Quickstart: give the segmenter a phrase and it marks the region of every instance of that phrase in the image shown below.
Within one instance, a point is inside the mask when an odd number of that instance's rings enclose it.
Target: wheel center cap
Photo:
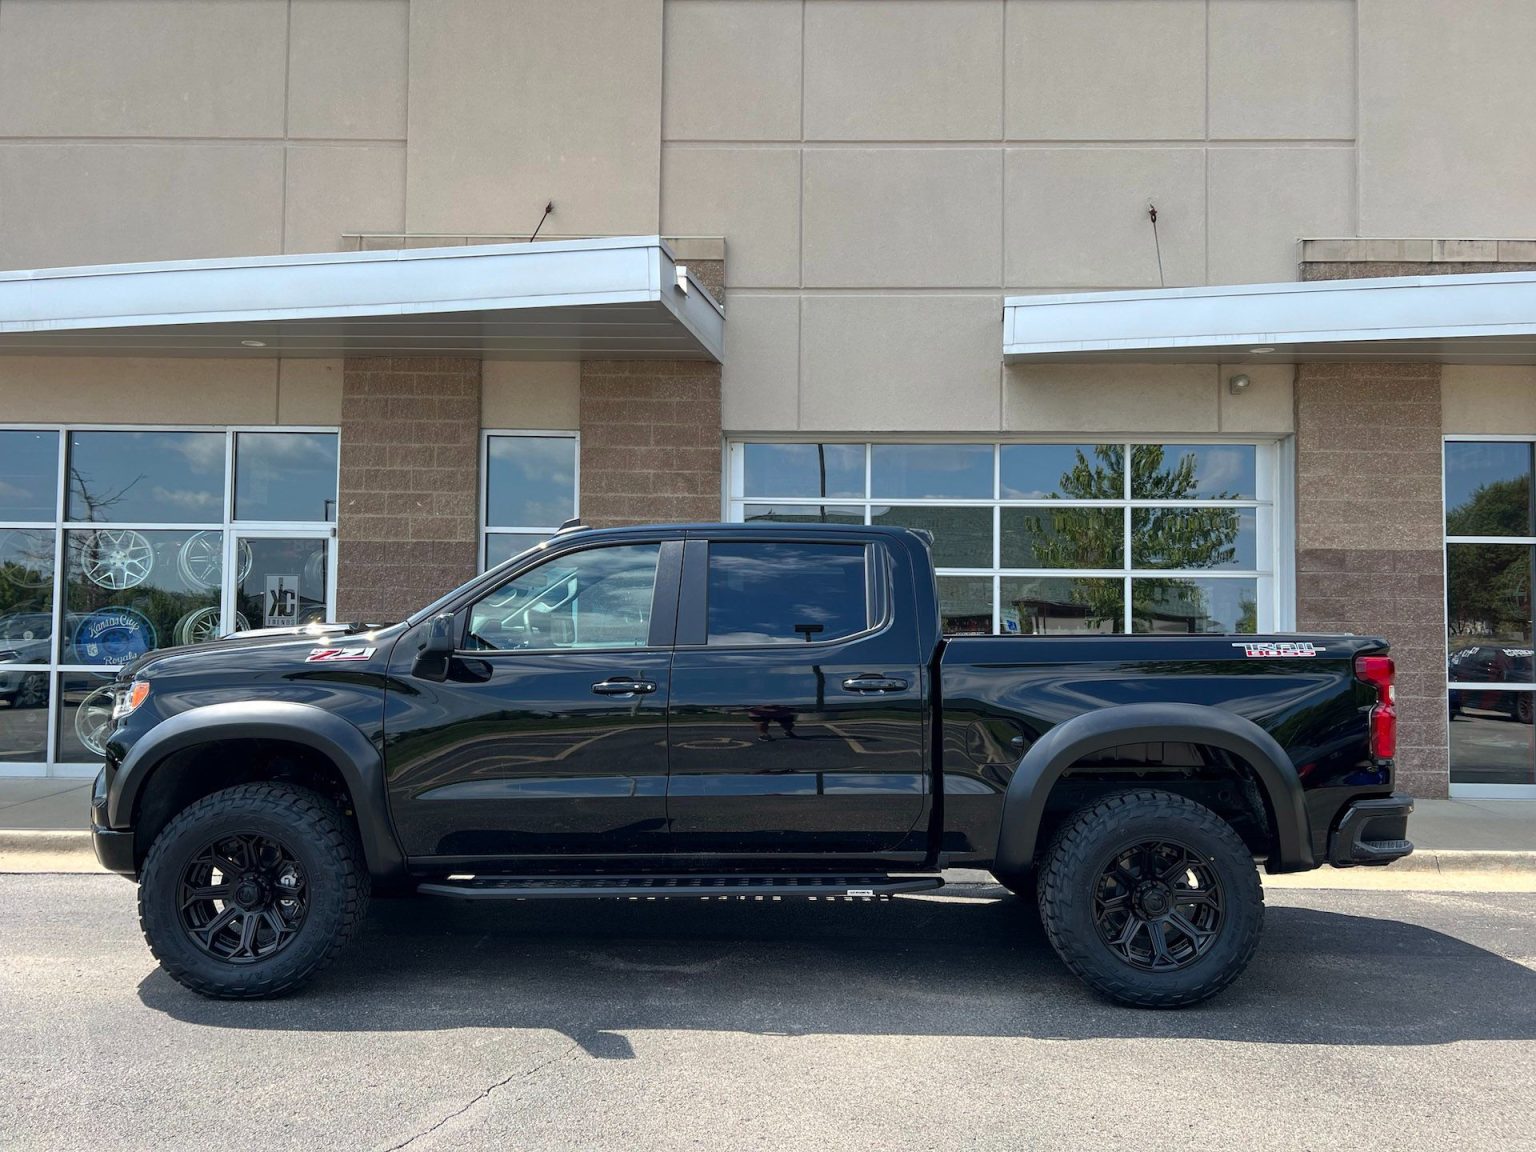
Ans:
[[[1143,887],[1137,894],[1137,902],[1144,915],[1153,917],[1165,915],[1169,912],[1171,905],[1170,894],[1162,884],[1150,884]]]
[[[249,910],[256,908],[263,903],[264,892],[262,884],[253,879],[247,878],[241,880],[236,887],[234,894],[235,901],[242,909]]]

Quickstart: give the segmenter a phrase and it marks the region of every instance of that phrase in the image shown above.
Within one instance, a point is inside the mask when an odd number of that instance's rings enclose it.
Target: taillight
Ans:
[[[1372,707],[1369,718],[1370,755],[1375,759],[1390,759],[1395,756],[1397,716],[1395,711],[1394,662],[1388,656],[1361,656],[1356,658],[1354,667],[1357,678],[1375,688],[1378,702]]]

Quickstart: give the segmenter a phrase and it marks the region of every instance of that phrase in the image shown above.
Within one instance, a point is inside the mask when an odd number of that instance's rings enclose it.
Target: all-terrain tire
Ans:
[[[222,999],[260,999],[280,996],[295,990],[331,962],[356,933],[366,913],[370,884],[354,828],[329,800],[307,789],[279,783],[261,782],[235,786],[200,799],[175,816],[154,841],[140,876],[139,923],[151,950],[170,977],[203,996]],[[301,866],[308,888],[305,915],[294,937],[270,957],[236,962],[213,956],[195,944],[181,919],[178,899],[185,870],[209,843],[233,835],[257,835],[281,844]]]
[[[1263,922],[1263,891],[1250,850],[1228,823],[1208,808],[1174,793],[1149,789],[1113,794],[1079,811],[1060,828],[1039,868],[1038,908],[1049,940],[1064,964],[1096,992],[1122,1005],[1166,1009],[1195,1004],[1222,991],[1245,970],[1257,946]],[[1203,954],[1172,970],[1144,970],[1123,957],[1101,933],[1094,914],[1100,879],[1125,850],[1148,841],[1178,844],[1203,858],[1218,883],[1222,915]]]

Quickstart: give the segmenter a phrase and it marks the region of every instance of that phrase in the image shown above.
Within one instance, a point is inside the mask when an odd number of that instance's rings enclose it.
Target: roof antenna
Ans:
[[[1158,212],[1154,204],[1149,202],[1148,209],[1148,216],[1152,227],[1159,277],[1159,287],[1166,287],[1165,283],[1160,250],[1160,244],[1157,227]]]
[[[543,214],[533,233],[529,238],[528,243],[534,242],[541,229],[543,224],[552,213],[555,207],[552,200],[547,203]]]

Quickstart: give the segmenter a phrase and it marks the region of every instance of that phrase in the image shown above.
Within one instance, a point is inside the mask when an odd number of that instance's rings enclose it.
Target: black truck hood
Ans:
[[[120,669],[116,678],[121,681],[130,679],[151,664],[170,658],[188,657],[224,660],[243,651],[301,643],[306,647],[323,645],[362,633],[376,633],[395,625],[360,622],[311,624],[287,628],[273,628],[242,631],[215,640],[197,644],[156,649],[146,653]]]

